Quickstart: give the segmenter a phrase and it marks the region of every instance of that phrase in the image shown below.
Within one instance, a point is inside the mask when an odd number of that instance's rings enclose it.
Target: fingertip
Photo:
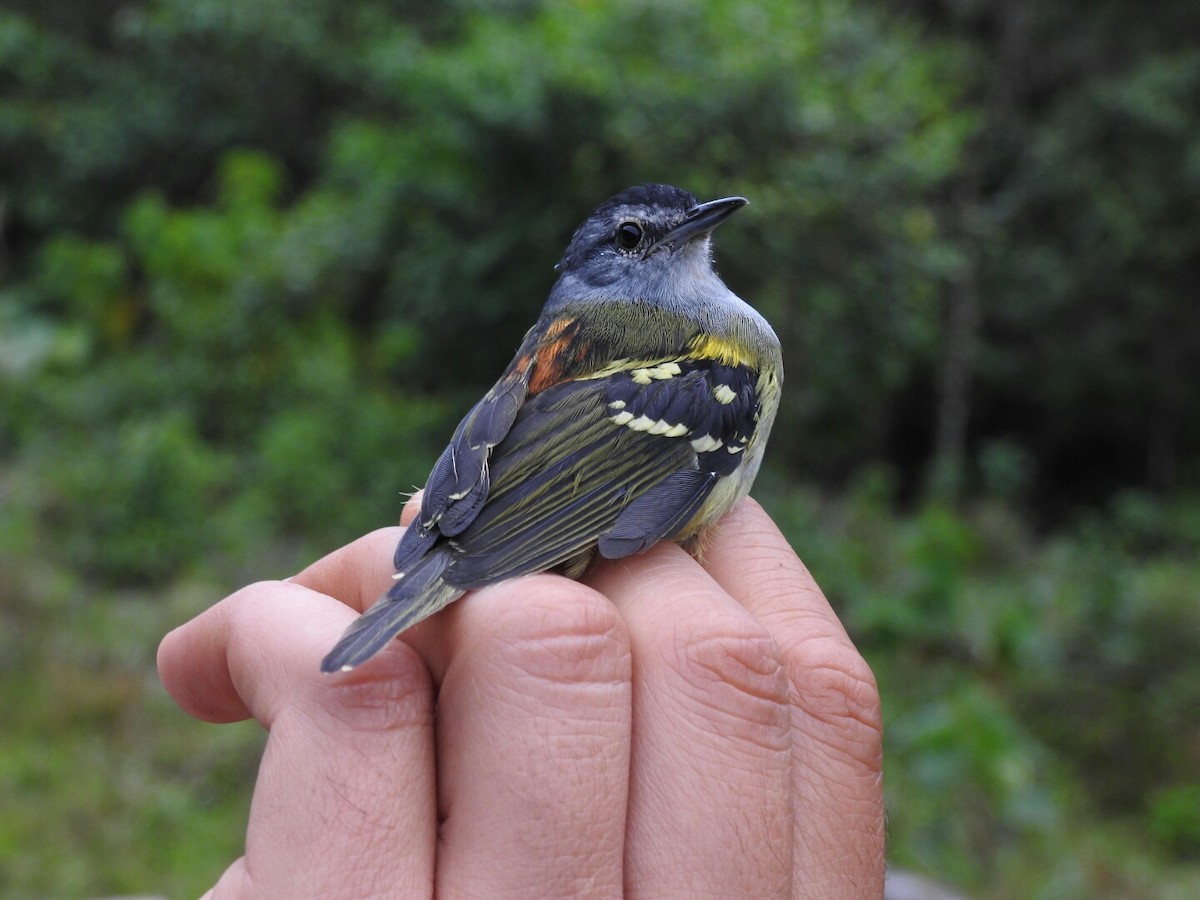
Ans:
[[[400,524],[404,526],[410,525],[416,518],[420,510],[424,490],[423,488],[416,491],[408,497],[403,508],[400,520]]]
[[[737,502],[733,507],[731,513],[740,513],[744,515],[764,518],[769,520],[769,517],[759,502],[752,496],[746,495]]]
[[[613,659],[626,660],[629,652],[629,640],[624,621],[608,598],[591,586],[556,574],[543,573],[493,585],[475,592],[475,614],[487,625],[481,631],[490,635],[504,634],[503,641],[515,646],[523,644],[529,649],[543,647],[561,637],[583,646],[593,641],[603,654],[611,654]]]
[[[348,607],[292,581],[263,581],[244,587],[165,636],[160,643],[157,658],[160,677],[167,692],[186,713],[205,721],[224,724],[253,716],[268,725],[283,695],[304,689],[308,681],[326,677],[318,672],[319,661],[353,616]]]
[[[389,588],[394,571],[392,561],[396,547],[403,530],[392,525],[374,531],[326,555],[286,581],[337,599],[354,610],[364,611]]]
[[[178,662],[181,656],[180,644],[183,639],[181,632],[188,626],[184,625],[174,628],[161,639],[156,652],[156,665],[160,680],[168,694],[178,705],[183,706],[182,699],[179,695],[182,681],[177,670]]]
[[[788,539],[758,502],[746,496],[714,525],[704,544],[702,562],[714,577],[733,588],[742,578],[754,582],[779,578],[803,582],[806,589],[821,593],[809,571]]]
[[[467,653],[492,661],[519,658],[527,661],[544,658],[547,647],[561,637],[568,643],[577,638],[580,647],[594,639],[604,651],[622,659],[628,654],[629,640],[623,620],[607,597],[589,585],[549,572],[502,581],[473,591],[444,610],[404,632],[400,640],[412,646],[430,667],[435,680],[441,680],[453,659]]]
[[[201,720],[216,723],[239,721],[249,717],[250,712],[239,696],[229,671],[225,657],[225,646],[228,639],[227,600],[217,604],[190,621],[170,631],[160,642],[156,658],[160,678],[168,694],[183,711]]]
[[[230,623],[224,645],[224,669],[239,697],[254,717],[269,727],[278,710],[306,694],[324,691],[329,684],[329,675],[320,672],[320,661],[355,616],[345,604],[293,582],[261,582],[242,589],[226,601],[231,606]]]
[[[770,516],[756,499],[748,496],[738,502],[714,527],[714,531],[707,546],[712,546],[725,541],[759,546],[763,545],[786,551],[790,555],[794,555],[793,548]]]
[[[700,569],[693,557],[677,544],[663,541],[636,556],[615,560],[600,560],[584,577],[583,582],[601,593],[622,608],[626,597],[632,595],[671,596],[680,584],[693,584],[698,575],[702,584],[712,581]]]

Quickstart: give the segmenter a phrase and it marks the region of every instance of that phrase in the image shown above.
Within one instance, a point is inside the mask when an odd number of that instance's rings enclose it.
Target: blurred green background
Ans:
[[[632,182],[670,180],[705,198],[744,193],[753,205],[718,237],[717,264],[730,285],[770,317],[785,343],[785,402],[757,491],[822,583],[879,678],[884,701],[891,861],[985,898],[1200,897],[1200,32],[1200,4],[1087,0],[882,0],[408,2],[404,0],[4,0],[0,27],[0,897],[74,897],[120,892],[196,895],[237,855],[262,736],[254,726],[201,726],[171,707],[152,663],[159,636],[245,582],[290,574],[306,561],[398,516],[402,491],[420,484],[459,416],[500,371],[542,304],[566,238],[596,202]]]

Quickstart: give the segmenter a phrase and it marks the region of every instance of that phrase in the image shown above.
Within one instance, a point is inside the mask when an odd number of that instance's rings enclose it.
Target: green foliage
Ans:
[[[314,303],[333,302],[365,328],[419,322],[424,339],[405,373],[427,390],[468,385],[475,392],[500,367],[548,289],[551,266],[577,218],[602,196],[634,179],[668,179],[704,193],[742,191],[760,210],[729,238],[722,260],[732,280],[744,282],[789,341],[791,415],[822,443],[781,436],[785,452],[811,464],[879,447],[888,396],[936,351],[938,284],[958,252],[939,226],[930,194],[951,177],[976,117],[958,104],[966,59],[953,46],[921,41],[915,29],[843,1],[806,9],[789,4],[582,4],[560,0],[501,11],[471,7],[446,17],[397,17],[382,3],[356,4],[352,14],[318,2],[262,2],[243,12],[218,3],[132,5],[107,24],[122,54],[108,57],[31,20],[13,20],[87,73],[88,86],[54,98],[65,131],[26,128],[11,149],[15,165],[75,157],[74,167],[42,170],[11,196],[15,216],[35,229],[53,222],[103,232],[109,260],[115,236],[155,283],[134,292],[132,311],[109,292],[104,306],[116,330],[134,313],[158,317],[179,339],[216,341],[236,333],[245,353],[267,324],[188,293],[238,289],[261,314],[306,315]],[[57,199],[81,184],[86,198],[104,203],[104,214],[81,216]],[[214,207],[162,222],[174,198],[201,195]],[[258,163],[220,164],[220,154],[239,146],[256,148]],[[486,350],[446,367],[442,348],[465,343]],[[300,176],[280,209],[281,163]],[[865,438],[850,408],[865,405],[876,430]],[[136,77],[140,103],[128,104],[124,88]],[[129,168],[113,177],[116,158]]]
[[[895,480],[886,470],[867,470],[844,500],[832,503],[810,493],[778,488],[762,492],[871,664],[879,681],[885,713],[885,786],[888,795],[891,859],[897,864],[940,874],[984,897],[1188,896],[1200,882],[1200,872],[1185,862],[1195,857],[1195,782],[1200,692],[1200,622],[1196,615],[1200,539],[1193,522],[1200,505],[1194,497],[1149,506],[1141,496],[1122,497],[1107,514],[1086,517],[1051,541],[1041,542],[1006,507],[982,502],[961,513],[933,506],[899,519],[889,512]],[[1176,859],[1176,876],[1155,880],[1162,858]]]
[[[1157,842],[1170,852],[1195,859],[1200,857],[1200,783],[1191,783],[1161,789],[1151,799],[1149,828],[1151,834]]]
[[[356,334],[338,301],[337,279],[354,240],[322,246],[296,234],[323,233],[364,217],[319,195],[292,217],[277,206],[285,185],[281,166],[261,154],[240,149],[227,154],[215,180],[215,203],[209,208],[174,209],[152,192],[131,201],[116,239],[103,241],[65,235],[46,245],[29,285],[50,313],[62,309],[61,335],[76,334],[73,354],[45,352],[38,371],[12,405],[13,421],[39,464],[25,473],[44,482],[38,501],[45,526],[55,534],[62,557],[94,575],[124,583],[160,579],[204,561],[238,560],[241,545],[265,538],[303,535],[311,549],[396,517],[396,490],[411,487],[431,458],[436,426],[445,424],[444,405],[433,399],[381,389],[380,376],[403,365],[415,351],[415,333],[397,322],[371,335]],[[398,482],[381,490],[377,475],[381,459],[396,467]]]
[[[0,897],[93,896],[99,893],[159,893],[165,896],[195,896],[214,882],[224,867],[241,853],[251,785],[262,744],[261,730],[250,724],[219,729],[182,718],[153,678],[153,654],[158,638],[186,612],[212,596],[213,586],[192,584],[152,596],[86,591],[93,604],[76,612],[66,593],[83,590],[79,583],[59,584],[28,577],[20,592],[5,599],[20,600],[24,591],[35,591],[43,604],[54,603],[60,616],[50,623],[31,618],[14,621],[12,607],[3,612],[5,631],[18,626],[24,642],[5,669],[0,711],[6,726],[0,734],[0,801],[7,813],[0,822]]]
[[[11,439],[26,459],[48,462],[41,514],[64,531],[63,545],[81,564],[109,578],[151,579],[224,553],[253,532],[322,540],[347,517],[390,516],[383,498],[420,480],[436,424],[444,428],[502,365],[548,289],[552,264],[575,219],[602,194],[636,178],[670,178],[704,191],[741,190],[758,198],[762,213],[728,243],[729,277],[745,279],[790,343],[797,388],[787,393],[798,429],[779,429],[780,456],[851,457],[862,439],[843,410],[855,403],[881,422],[887,395],[936,349],[938,258],[952,256],[927,197],[952,174],[974,117],[957,105],[963,54],[932,41],[917,55],[918,32],[841,1],[808,12],[786,4],[541,4],[500,12],[469,8],[447,17],[401,18],[374,2],[342,15],[323,2],[276,2],[236,11],[221,3],[134,5],[90,22],[122,51],[57,27],[54,14],[5,17],[5,28],[43,46],[37,78],[24,51],[13,50],[5,65],[25,90],[0,115],[14,130],[0,157],[33,173],[11,188],[12,215],[30,243],[4,296],[20,326],[52,336],[12,383]],[[138,572],[143,533],[160,535],[170,549]],[[60,128],[29,117],[41,101],[55,109]],[[397,474],[389,490],[379,491],[380,458]],[[762,152],[790,143],[806,148],[803,154]],[[828,436],[817,443],[792,439],[803,430]],[[192,480],[190,488],[160,489],[175,477]],[[76,450],[90,443],[102,452],[89,460]],[[817,234],[821,250],[797,254]],[[66,204],[79,193],[95,210]],[[878,353],[879,339],[904,351]]]
[[[179,414],[168,414],[160,418],[125,422],[117,431],[91,443],[88,453],[66,451],[56,459],[46,488],[54,492],[46,510],[49,525],[60,538],[59,553],[83,571],[110,580],[163,579],[193,559],[198,549],[212,545],[216,523],[205,513],[218,503],[220,485],[229,480],[231,461],[205,447],[186,418]]]

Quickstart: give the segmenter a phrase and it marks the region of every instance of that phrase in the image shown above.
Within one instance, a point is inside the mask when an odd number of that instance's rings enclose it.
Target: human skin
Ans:
[[[244,856],[232,863],[208,895],[212,897],[766,897],[858,898],[883,896],[884,854],[880,705],[874,678],[806,568],[760,506],[745,499],[720,522],[699,563],[676,545],[662,543],[639,557],[599,563],[581,583],[545,573],[482,588],[402,635],[377,657],[349,673],[320,674],[319,662],[352,618],[387,589],[398,528],[381,529],[335,551],[287,581],[262,582],[245,587],[163,638],[158,665],[166,688],[185,711],[208,722],[229,722],[254,717],[270,732],[253,797]]]

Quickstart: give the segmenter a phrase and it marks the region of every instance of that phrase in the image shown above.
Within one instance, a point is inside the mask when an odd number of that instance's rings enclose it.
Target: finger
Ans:
[[[871,670],[855,648],[827,600],[785,538],[757,503],[748,499],[737,505],[720,523],[704,554],[705,566],[718,582],[765,626],[782,649],[795,707],[792,717],[793,785],[796,808],[794,877],[801,896],[829,898],[880,895],[883,886],[884,852],[882,781],[882,725],[878,692]],[[846,860],[842,867],[828,867],[829,858]]]
[[[604,597],[577,583],[551,574],[511,580],[473,593],[469,601],[456,604],[440,688],[438,714],[439,788],[443,822],[437,894],[447,896],[518,897],[608,897],[620,895],[629,766],[631,671],[628,637],[615,610]]]
[[[315,591],[335,597],[360,612],[366,609],[390,587],[395,570],[392,565],[395,549],[403,532],[403,528],[390,527],[378,529],[328,554],[288,580],[308,587]],[[401,515],[401,525],[408,526],[419,513],[422,491],[416,491],[406,502]]]
[[[641,557],[600,565],[587,581],[612,599],[628,626],[636,670],[633,703],[633,751],[626,854],[626,884],[628,896],[663,897],[693,891],[710,896],[788,897],[792,863],[780,849],[791,845],[789,690],[778,650],[767,631],[678,546],[662,543]]]
[[[261,634],[261,622],[255,616],[252,598],[282,586],[283,582],[263,582],[246,587],[214,605],[190,621],[168,633],[160,643],[156,660],[160,677],[168,693],[184,711],[207,722],[224,723],[243,720],[254,715],[234,680],[228,657],[231,642],[242,627],[252,629],[255,635],[269,640],[271,636]],[[297,621],[307,621],[312,614],[296,610]]]
[[[353,609],[361,612],[371,605],[392,585],[394,570],[392,560],[396,546],[403,532],[402,528],[389,527],[376,530],[336,550],[313,563],[287,581],[338,599]]]
[[[345,607],[299,585],[279,582],[253,585],[223,602],[225,675],[248,710],[270,730],[251,807],[245,862],[230,868],[217,893],[238,882],[248,882],[246,893],[258,896],[367,895],[387,890],[413,896],[433,878],[436,843],[436,788],[433,749],[433,693],[427,669],[417,654],[400,642],[391,646],[368,668],[332,680],[320,674],[317,663],[352,615]],[[323,875],[318,883],[312,880],[314,861],[318,861]]]
[[[410,525],[416,518],[420,509],[423,493],[423,489],[419,489],[408,497],[403,508],[401,517],[400,524],[406,526]]]
[[[230,679],[225,653],[230,636],[239,626],[233,615],[243,608],[242,594],[257,592],[261,586],[255,585],[223,600],[165,636],[160,645],[158,656],[160,675],[169,693],[184,710],[205,721],[226,722],[247,718],[250,714]],[[402,530],[394,527],[377,530],[325,556],[288,581],[337,599],[353,609],[362,610],[376,599],[391,582],[391,554]]]
[[[396,547],[403,533],[403,528],[388,527],[378,529],[328,554],[288,580],[306,586],[315,591],[335,597],[360,612],[366,609],[390,587],[395,570],[392,563]],[[422,491],[416,491],[405,503],[401,517],[401,526],[407,526],[415,519],[419,511]]]

